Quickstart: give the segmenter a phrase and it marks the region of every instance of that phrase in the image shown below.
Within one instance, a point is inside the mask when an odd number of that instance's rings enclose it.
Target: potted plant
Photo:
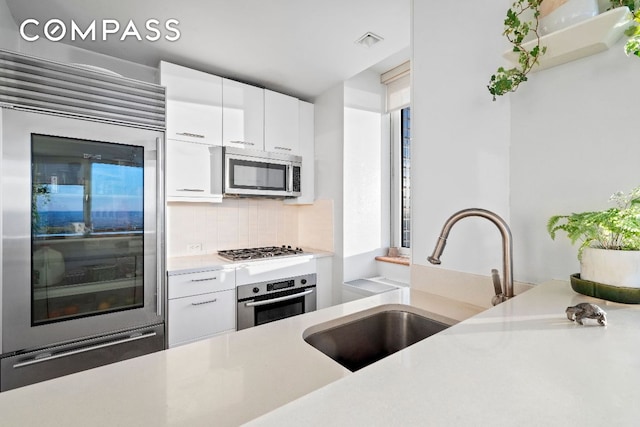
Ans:
[[[512,51],[518,54],[518,62],[517,66],[507,69],[499,67],[496,73],[491,76],[489,84],[487,87],[495,102],[497,96],[501,96],[509,92],[515,92],[521,83],[527,81],[528,75],[546,52],[546,47],[541,42],[541,32],[542,6],[543,0],[516,0],[508,10],[504,22],[504,29],[503,34],[512,46]],[[609,0],[610,9],[618,7],[628,7],[632,14],[631,24],[624,33],[629,37],[624,47],[625,53],[629,56],[634,55],[640,57],[640,0]],[[548,8],[550,12],[565,3],[557,0],[552,6]],[[523,46],[532,36],[535,41],[529,50]],[[544,0],[550,4],[550,0]]]
[[[565,231],[572,243],[582,240],[578,252],[580,262],[580,274],[571,276],[572,285],[577,292],[621,302],[629,302],[640,303],[640,185],[628,193],[618,192],[612,195],[610,199],[616,206],[600,211],[593,211],[552,216],[548,221],[547,230],[554,240],[558,231]]]

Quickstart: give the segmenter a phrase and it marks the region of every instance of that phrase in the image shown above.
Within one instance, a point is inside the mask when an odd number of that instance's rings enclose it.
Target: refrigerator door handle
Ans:
[[[153,337],[157,335],[156,332],[150,332],[145,334],[134,334],[126,338],[102,343],[85,347],[75,349],[70,351],[53,354],[42,354],[30,360],[14,364],[13,368],[19,368],[39,363],[87,352],[120,344]]]
[[[156,162],[157,210],[157,229],[162,231],[157,233],[156,248],[156,313],[158,317],[163,317],[163,285],[165,276],[164,265],[164,261],[165,256],[163,243],[165,235],[164,226],[164,216],[163,209],[159,208],[164,204],[164,192],[165,188],[164,175],[164,161],[163,140],[160,138],[156,138],[156,153],[157,151]]]

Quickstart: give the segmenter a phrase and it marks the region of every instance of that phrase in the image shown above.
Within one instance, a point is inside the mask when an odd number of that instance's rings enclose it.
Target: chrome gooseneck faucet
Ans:
[[[497,270],[492,270],[492,276],[496,294],[492,299],[492,304],[496,305],[514,296],[513,285],[512,258],[512,241],[510,229],[505,221],[498,215],[488,210],[476,208],[472,208],[459,211],[448,218],[444,225],[432,255],[427,258],[430,263],[438,265],[441,264],[440,258],[444,249],[450,231],[454,224],[461,219],[472,216],[482,217],[489,220],[497,226],[502,236],[503,256],[503,269],[504,291],[502,288]]]

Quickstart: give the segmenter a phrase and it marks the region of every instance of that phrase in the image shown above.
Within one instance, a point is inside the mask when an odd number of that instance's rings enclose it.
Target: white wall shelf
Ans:
[[[540,38],[541,45],[547,47],[546,53],[540,58],[539,63],[532,71],[538,71],[572,61],[607,50],[620,39],[631,20],[631,15],[629,9],[625,7],[620,7],[600,14],[594,17],[563,29],[544,36]],[[512,51],[507,51],[502,55],[508,60],[516,64],[518,63],[518,54]],[[533,40],[522,45],[527,49],[531,49],[537,41]]]

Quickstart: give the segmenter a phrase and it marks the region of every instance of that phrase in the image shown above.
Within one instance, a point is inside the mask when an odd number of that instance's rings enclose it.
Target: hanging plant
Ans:
[[[515,92],[519,85],[527,80],[527,76],[545,53],[547,48],[540,43],[539,24],[542,0],[516,0],[508,10],[504,24],[503,34],[512,45],[512,51],[518,54],[518,65],[509,69],[501,67],[491,76],[489,85],[487,87],[495,102],[497,96],[501,96],[509,92]],[[609,9],[620,7],[628,7],[631,12],[631,26],[625,30],[625,34],[628,38],[623,49],[628,56],[640,56],[640,0],[609,0],[611,6]],[[530,49],[523,48],[526,39],[529,43],[530,35],[534,36],[534,42]]]
[[[625,30],[625,35],[629,37],[624,47],[625,53],[629,56],[634,55],[640,57],[640,1],[636,0],[610,0],[611,9],[618,7],[628,7],[632,14],[633,14],[632,25]]]
[[[508,69],[501,67],[491,77],[488,89],[495,101],[497,96],[501,96],[509,92],[514,92],[522,82],[527,81],[527,75],[538,62],[540,57],[546,52],[546,47],[541,45],[539,31],[538,33],[541,0],[516,0],[508,10],[504,24],[503,34],[513,46],[512,51],[518,54],[518,66]],[[536,42],[531,49],[524,48],[523,44],[530,33],[534,34]],[[530,20],[525,19],[526,14],[533,16]]]

